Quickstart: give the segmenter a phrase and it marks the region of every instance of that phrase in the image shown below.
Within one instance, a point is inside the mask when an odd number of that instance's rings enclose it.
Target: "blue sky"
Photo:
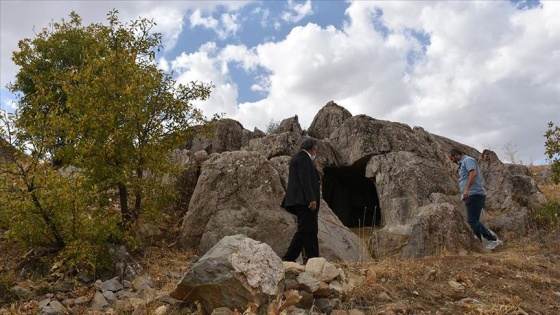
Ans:
[[[11,62],[10,57],[20,39],[33,37],[32,27],[45,27],[51,20],[59,21],[74,10],[83,18],[84,24],[95,22],[106,23],[106,13],[113,8],[119,9],[121,22],[140,17],[152,18],[159,24],[155,30],[163,34],[165,50],[157,56],[161,68],[176,73],[177,82],[212,81],[216,87],[209,101],[197,105],[210,117],[215,113],[225,113],[226,117],[238,120],[247,129],[257,128],[264,130],[271,120],[278,121],[298,114],[302,128],[307,128],[320,108],[331,100],[346,108],[354,115],[365,114],[375,118],[406,123],[472,146],[481,151],[488,147],[506,161],[505,146],[516,151],[517,158],[526,163],[544,161],[544,132],[549,121],[560,123],[560,1],[2,1],[1,5],[1,108],[13,111],[12,96],[3,87],[13,79],[17,69]]]

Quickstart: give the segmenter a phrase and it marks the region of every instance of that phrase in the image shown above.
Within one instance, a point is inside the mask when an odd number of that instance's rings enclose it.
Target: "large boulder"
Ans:
[[[274,132],[276,134],[287,132],[294,132],[298,134],[303,134],[303,131],[299,123],[299,120],[297,114],[293,117],[287,118],[281,121],[279,125]]]
[[[202,165],[198,182],[189,204],[189,210],[184,218],[180,241],[183,246],[197,249],[203,254],[225,236],[236,234],[243,234],[253,239],[267,243],[279,254],[285,251],[295,230],[292,216],[280,207],[284,192],[278,173],[270,164],[267,159],[257,152],[235,151],[215,155],[211,157]]]
[[[277,164],[275,169],[269,161],[257,152],[238,151],[219,154],[206,161],[202,166],[197,186],[189,204],[189,210],[185,216],[180,238],[180,242],[183,246],[196,249],[204,253],[226,235],[243,234],[254,239],[269,244],[279,256],[284,254],[297,227],[297,218],[280,207],[285,192],[279,173],[287,175],[289,157],[284,157],[282,162]],[[359,238],[346,227],[323,201],[319,215],[319,241],[321,255],[330,260],[358,261],[363,254],[359,251],[364,247],[360,242]]]
[[[367,163],[365,176],[374,180],[377,189],[380,207],[383,210],[384,225],[401,225],[411,223],[420,213],[421,207],[432,203],[431,194],[458,195],[458,189],[451,170],[443,166],[441,161],[421,157],[412,152],[404,151],[396,151],[381,155],[375,155]]]
[[[248,151],[257,151],[268,159],[275,157],[284,155],[291,156],[300,149],[300,145],[303,139],[300,133],[290,131],[278,134],[274,134],[259,138],[251,139],[247,146],[243,147],[243,150]]]
[[[319,139],[325,139],[329,137],[334,130],[344,122],[344,121],[349,118],[353,115],[347,110],[341,106],[338,105],[332,101],[330,101],[320,110],[314,118],[308,130],[309,136]]]
[[[214,309],[221,307],[226,307],[230,309],[245,309],[249,301],[261,306],[266,304],[282,291],[281,282],[284,276],[284,266],[281,260],[267,244],[250,239],[243,235],[225,236],[202,257],[196,262],[170,295],[174,299],[190,302],[201,301],[207,314],[211,314]]]
[[[490,211],[504,211],[520,209],[522,207],[532,209],[536,209],[541,203],[546,202],[546,198],[538,188],[527,167],[523,165],[509,164],[505,164],[500,161],[495,153],[489,150],[484,150],[479,159],[481,170],[483,174],[485,187],[489,193],[486,202],[486,209]]]
[[[209,126],[201,127],[197,128],[187,144],[187,148],[192,152],[203,150],[210,154],[231,151],[240,150],[241,147],[247,145],[250,140],[265,135],[262,131],[256,129],[252,132],[248,130],[244,129],[243,125],[236,120],[224,118],[214,122]]]

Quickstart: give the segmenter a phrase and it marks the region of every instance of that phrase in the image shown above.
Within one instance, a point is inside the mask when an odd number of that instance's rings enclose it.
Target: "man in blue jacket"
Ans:
[[[488,240],[487,249],[492,250],[497,246],[504,244],[495,235],[490,232],[487,228],[480,220],[480,216],[486,200],[486,192],[483,186],[483,178],[477,161],[473,158],[469,156],[457,149],[451,149],[449,153],[449,159],[459,165],[458,174],[459,172],[459,185],[461,196],[461,200],[465,203],[467,211],[467,221],[475,235],[481,242],[483,237]]]
[[[318,214],[320,202],[320,178],[314,162],[315,157],[317,153],[317,140],[310,138],[306,138],[301,144],[301,150],[292,157],[289,167],[289,173],[286,193],[281,206],[291,213],[296,215],[298,220],[298,227],[283,258],[284,261],[295,261],[303,251],[303,263],[305,264],[308,258],[319,257],[318,232]]]

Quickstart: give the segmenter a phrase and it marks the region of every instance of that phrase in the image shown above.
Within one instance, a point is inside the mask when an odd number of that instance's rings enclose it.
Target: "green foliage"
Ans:
[[[12,276],[10,274],[6,273],[2,272],[4,273],[0,273],[0,305],[16,300],[18,297],[16,293],[11,290],[11,289],[16,283]]]
[[[538,223],[543,226],[556,227],[560,221],[560,203],[556,202],[548,202],[541,205],[536,211],[536,218]]]
[[[547,130],[545,134],[546,139],[545,146],[545,153],[551,163],[552,179],[554,183],[559,184],[560,182],[560,127],[553,124],[553,122],[549,122]]]
[[[68,22],[54,23],[37,34],[36,38],[22,40],[12,59],[20,68],[14,83],[7,88],[17,96],[18,110],[12,114],[0,111],[0,226],[8,231],[7,237],[25,248],[44,247],[57,249],[56,265],[66,273],[84,272],[92,274],[109,266],[108,243],[124,243],[133,249],[138,248],[140,240],[130,227],[141,217],[150,221],[157,221],[161,210],[172,203],[175,191],[166,184],[168,174],[178,174],[177,167],[170,159],[170,153],[187,139],[191,125],[206,128],[207,120],[191,102],[208,99],[212,85],[193,81],[187,85],[177,84],[170,75],[158,69],[155,63],[155,52],[161,49],[161,34],[151,33],[154,22],[142,18],[125,25],[118,21],[117,10],[108,14],[109,25],[95,24],[82,26],[80,17],[73,11]]]
[[[205,100],[210,96],[211,85],[193,81],[187,85],[177,84],[170,75],[158,69],[155,63],[155,53],[161,49],[161,34],[150,32],[155,22],[145,19],[140,19],[124,24],[118,21],[118,11],[110,11],[106,17],[110,25],[94,24],[83,26],[80,17],[73,11],[69,22],[53,23],[50,28],[44,28],[34,40],[26,39],[19,42],[19,50],[13,54],[13,61],[21,68],[9,90],[19,96],[16,126],[21,132],[20,139],[31,142],[42,141],[43,148],[42,157],[50,160],[54,169],[71,165],[79,169],[86,186],[95,187],[97,192],[118,191],[121,227],[129,228],[142,214],[160,212],[158,198],[168,198],[161,186],[163,175],[176,171],[168,156],[169,152],[187,139],[189,126],[205,124],[206,119],[191,101]],[[71,204],[73,199],[59,202]]]
[[[12,154],[4,155],[0,162],[0,191],[3,197],[0,206],[0,226],[8,229],[7,238],[19,244],[24,248],[45,247],[60,250],[60,258],[72,262],[66,265],[76,271],[94,272],[100,268],[104,268],[106,257],[99,254],[105,252],[108,240],[117,239],[120,232],[115,225],[120,218],[118,210],[112,209],[107,194],[98,193],[98,189],[85,179],[83,175],[73,168],[55,169],[45,159],[42,141],[23,141],[20,131],[13,126],[15,116],[0,112],[0,135],[11,149]],[[40,140],[40,137],[35,137],[30,140]],[[30,150],[30,155],[23,154]]]

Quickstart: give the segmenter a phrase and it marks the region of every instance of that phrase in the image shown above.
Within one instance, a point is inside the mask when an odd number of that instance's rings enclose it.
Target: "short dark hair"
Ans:
[[[316,147],[317,143],[317,140],[313,138],[307,138],[303,140],[301,144],[300,149],[304,149],[307,150]]]
[[[452,155],[464,155],[464,151],[463,153],[461,150],[454,148],[453,148],[448,152]]]

